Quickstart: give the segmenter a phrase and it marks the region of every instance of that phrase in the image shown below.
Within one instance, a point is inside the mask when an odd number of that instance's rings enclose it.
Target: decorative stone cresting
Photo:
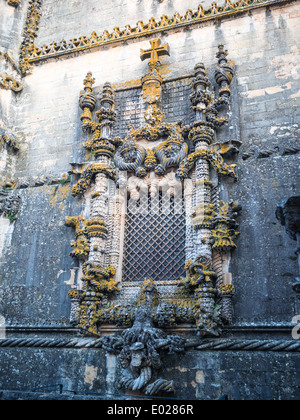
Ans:
[[[241,208],[236,202],[225,203],[219,199],[219,189],[224,176],[237,180],[236,165],[226,163],[226,157],[237,155],[240,143],[236,141],[217,142],[218,128],[228,123],[228,118],[224,116],[230,107],[230,87],[233,77],[233,64],[227,61],[227,52],[221,44],[217,53],[218,64],[215,73],[216,89],[212,88],[203,62],[195,67],[193,83],[194,91],[190,98],[195,114],[195,123],[186,127],[181,120],[171,124],[166,121],[160,106],[163,79],[160,73],[160,57],[170,55],[170,46],[162,44],[160,39],[153,39],[149,50],[141,50],[141,60],[149,59],[148,70],[142,78],[142,95],[145,106],[145,125],[138,128],[129,126],[129,133],[125,139],[111,138],[112,128],[117,116],[115,108],[115,95],[110,84],[105,84],[98,99],[93,88],[95,81],[90,72],[84,80],[84,89],[80,95],[81,119],[88,161],[81,163],[72,163],[71,173],[76,182],[72,190],[73,196],[88,202],[88,211],[83,215],[67,217],[66,225],[75,228],[75,240],[72,244],[71,256],[78,260],[82,271],[81,287],[70,290],[69,295],[72,303],[71,322],[82,330],[86,335],[101,336],[101,324],[112,324],[126,329],[121,336],[110,336],[102,338],[102,344],[107,351],[118,355],[122,371],[118,386],[129,391],[139,391],[149,395],[174,391],[175,383],[159,377],[159,370],[162,366],[161,353],[165,350],[172,352],[183,351],[186,340],[181,337],[166,335],[161,328],[187,324],[196,325],[200,337],[216,337],[221,334],[223,325],[231,322],[233,317],[232,298],[234,294],[234,286],[229,271],[231,252],[235,249],[238,230],[237,218]],[[128,198],[137,203],[145,193],[153,198],[162,190],[166,191],[169,197],[178,197],[184,193],[184,206],[186,217],[186,252],[185,277],[168,282],[172,296],[165,294],[159,287],[160,282],[141,278],[140,283],[131,285],[137,292],[131,300],[125,299],[127,286],[122,280],[122,272],[124,216]],[[213,170],[216,175],[213,182],[210,177]],[[144,148],[145,140],[150,148]],[[125,180],[124,172],[130,174]]]
[[[163,15],[160,19],[150,18],[148,23],[139,20],[134,28],[127,24],[122,30],[117,25],[112,32],[104,30],[103,34],[98,34],[94,31],[90,37],[86,36],[82,36],[68,40],[55,41],[48,45],[36,46],[34,40],[37,36],[38,26],[41,14],[42,0],[30,0],[27,15],[27,19],[24,32],[24,40],[21,48],[20,65],[22,73],[25,74],[30,71],[30,63],[38,62],[47,58],[64,56],[68,54],[93,48],[116,43],[123,42],[127,40],[176,29],[201,23],[212,20],[219,19],[245,12],[258,8],[289,1],[290,0],[239,0],[235,2],[228,0],[221,6],[214,2],[206,9],[200,4],[197,10],[188,9],[182,16],[178,11],[172,16]]]

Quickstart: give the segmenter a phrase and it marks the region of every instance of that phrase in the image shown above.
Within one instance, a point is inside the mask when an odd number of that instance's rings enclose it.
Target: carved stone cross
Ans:
[[[149,66],[150,65],[154,65],[159,61],[159,57],[161,56],[170,55],[169,46],[168,44],[161,46],[161,40],[159,39],[155,39],[151,41],[150,40],[151,48],[152,49],[146,50],[141,49],[141,60],[143,61],[150,58]]]

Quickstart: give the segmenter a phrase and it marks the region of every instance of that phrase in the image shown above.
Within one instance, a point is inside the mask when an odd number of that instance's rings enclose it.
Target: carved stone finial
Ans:
[[[92,73],[90,72],[89,71],[85,79],[84,80],[85,91],[88,92],[92,92],[93,84],[95,83],[95,79],[92,77]]]
[[[85,88],[80,97],[80,106],[83,110],[84,111],[80,118],[83,124],[84,128],[88,127],[91,123],[92,119],[92,111],[94,110],[96,103],[96,99],[94,95],[92,94],[93,86],[94,82],[95,84],[95,80],[92,76],[92,74],[93,73],[89,72],[84,80],[83,84],[84,84]]]
[[[147,50],[141,50],[141,58],[143,62],[146,59],[150,58],[149,65],[149,69],[146,75],[142,79],[143,98],[144,102],[149,104],[145,114],[145,119],[148,124],[153,126],[157,126],[161,124],[163,120],[163,114],[158,105],[158,103],[161,97],[161,88],[163,80],[157,69],[160,63],[158,58],[161,56],[170,55],[169,48],[168,44],[161,46],[161,39],[154,39],[156,40],[150,41],[151,45],[151,49]]]
[[[222,44],[218,46],[219,50],[216,55],[218,59],[218,63],[219,65],[216,71],[215,76],[217,82],[220,87],[219,94],[222,99],[227,102],[230,96],[231,92],[229,87],[232,81],[233,77],[233,69],[230,63],[229,64],[227,58],[228,54],[228,50],[224,50],[224,45]]]
[[[222,64],[223,62],[227,62],[228,51],[223,48],[225,48],[223,44],[220,44],[218,47],[219,51],[217,52],[216,56],[219,60],[219,64]]]

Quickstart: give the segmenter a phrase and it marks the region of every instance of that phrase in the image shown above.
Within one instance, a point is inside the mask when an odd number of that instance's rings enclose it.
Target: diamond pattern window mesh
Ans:
[[[184,275],[185,255],[185,240],[186,226],[183,196],[180,199],[168,198],[167,212],[164,200],[161,195],[154,200],[148,197],[148,202],[140,212],[138,207],[135,211],[127,210],[125,230],[125,251],[123,267],[123,281],[128,282],[142,281],[146,278],[150,278],[155,281],[171,281],[177,280]]]

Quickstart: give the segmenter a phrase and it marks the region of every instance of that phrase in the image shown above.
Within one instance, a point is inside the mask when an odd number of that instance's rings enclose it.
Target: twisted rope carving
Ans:
[[[203,344],[198,345],[195,343],[186,343],[185,347],[190,348],[194,347],[196,350],[203,351],[252,351],[291,352],[296,353],[300,352],[300,341],[282,340],[254,340],[232,339],[211,339],[203,341]],[[70,339],[28,338],[22,338],[18,339],[14,338],[0,339],[0,348],[70,348],[79,349],[84,348],[97,349],[102,348],[102,344],[101,339]]]
[[[230,339],[218,339],[216,340],[209,340],[199,346],[195,348],[202,351],[206,350],[215,351],[227,350],[238,351],[261,351],[284,352],[300,352],[300,342],[293,341],[279,340],[252,340]]]

